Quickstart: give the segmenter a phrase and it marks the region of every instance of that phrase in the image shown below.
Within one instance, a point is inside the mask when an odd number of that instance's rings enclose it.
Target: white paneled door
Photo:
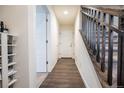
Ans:
[[[37,72],[47,72],[47,68],[48,70],[47,65],[48,65],[47,62],[47,46],[48,42],[47,44],[47,38],[48,26],[47,26],[49,21],[48,18],[49,20],[48,15],[46,8],[47,7],[42,6],[38,6],[37,8],[36,21],[36,48],[37,52],[36,50],[37,54],[37,65],[36,69],[37,67]]]
[[[74,40],[73,42],[74,38],[73,39],[74,33],[72,28],[61,28],[60,32],[60,36],[59,41],[60,39],[59,44],[59,55],[60,59],[62,57],[72,57],[73,59],[74,53],[74,49],[73,51],[74,48],[73,47],[74,43],[73,45]]]
[[[46,72],[46,14],[38,14],[37,17],[38,18],[37,21],[37,36],[36,39],[37,37],[36,43],[37,41],[37,72]]]

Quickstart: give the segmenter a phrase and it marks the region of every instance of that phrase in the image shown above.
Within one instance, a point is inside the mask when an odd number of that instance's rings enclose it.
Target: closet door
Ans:
[[[46,72],[47,70],[46,66],[47,68],[46,64],[47,66],[46,61],[47,61],[46,58],[47,60],[46,53],[46,49],[47,51],[46,46],[46,40],[47,36],[46,38],[47,34],[46,33],[47,29],[46,26],[47,28],[46,24],[47,25],[46,21],[47,23],[46,18],[47,18],[46,14],[41,12],[42,13],[37,13],[37,17],[36,15],[37,19],[37,24],[36,22],[37,32],[36,36],[37,40],[36,39],[37,46],[36,44],[37,52],[37,72]]]

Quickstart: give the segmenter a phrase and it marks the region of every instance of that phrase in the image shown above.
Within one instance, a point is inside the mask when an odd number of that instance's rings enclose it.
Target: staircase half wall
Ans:
[[[75,61],[79,71],[84,82],[86,87],[89,88],[100,88],[102,87],[99,80],[94,68],[93,64],[91,60],[86,47],[83,40],[81,35],[79,31],[81,23],[80,21],[81,21],[80,17],[80,13],[79,11],[75,22],[75,32],[74,36],[75,36],[74,40],[76,41],[74,41],[75,45],[74,43],[75,47],[74,45],[75,51]]]

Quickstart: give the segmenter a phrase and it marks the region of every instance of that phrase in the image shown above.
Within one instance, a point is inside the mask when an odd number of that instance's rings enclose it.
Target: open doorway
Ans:
[[[39,86],[47,75],[48,69],[48,60],[47,56],[48,56],[47,54],[48,50],[47,52],[48,48],[48,36],[47,36],[49,24],[49,12],[46,6],[44,6],[38,5],[40,6],[36,6],[36,49],[37,57],[36,55],[37,59],[36,65],[37,79],[37,87]]]

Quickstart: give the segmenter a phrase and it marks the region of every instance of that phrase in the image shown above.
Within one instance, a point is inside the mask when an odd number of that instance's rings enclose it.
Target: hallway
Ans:
[[[84,84],[82,80],[78,70],[77,68],[74,60],[69,58],[63,58],[59,60],[55,66],[53,70],[44,81],[40,87],[43,88],[83,88],[81,87],[85,88]]]

